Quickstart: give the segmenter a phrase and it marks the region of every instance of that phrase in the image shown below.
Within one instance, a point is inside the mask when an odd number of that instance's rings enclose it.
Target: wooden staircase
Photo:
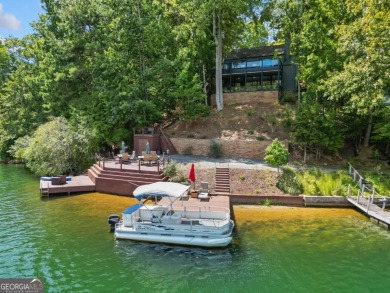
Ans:
[[[216,178],[215,183],[216,181],[215,189],[215,193],[218,194],[230,194],[230,172],[229,168],[216,168]]]
[[[88,171],[88,175],[91,180],[95,183],[97,192],[101,192],[106,193],[124,195],[132,195],[135,188],[141,185],[157,182],[166,181],[162,173],[163,172],[153,171],[123,170],[113,169],[108,168],[102,169],[98,164],[94,164]]]

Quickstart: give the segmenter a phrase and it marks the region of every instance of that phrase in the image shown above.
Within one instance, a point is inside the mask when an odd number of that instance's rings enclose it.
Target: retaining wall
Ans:
[[[258,102],[274,104],[278,102],[278,91],[259,91],[255,92],[240,92],[228,93],[224,93],[223,96],[224,105],[228,105],[230,103],[243,104],[258,103]],[[212,96],[211,94],[211,104],[212,106],[216,106],[215,95],[214,93]]]
[[[276,196],[272,195],[268,196],[246,195],[235,194],[231,194],[229,195],[231,204],[262,204],[264,201],[269,200],[271,205],[281,205],[296,206],[300,207],[304,206],[303,196]]]
[[[266,147],[272,143],[272,141],[263,141],[235,140],[230,140],[216,139],[215,141],[220,144],[224,157],[258,158],[257,159],[265,157],[265,151]],[[169,138],[172,142],[179,154],[185,154],[190,147],[192,148],[192,155],[203,156],[208,156],[209,151],[209,147],[212,141],[211,139],[206,139],[178,138]]]
[[[309,207],[354,207],[351,203],[350,204],[346,198],[347,197],[340,196],[304,196],[303,198],[304,202],[304,206]]]

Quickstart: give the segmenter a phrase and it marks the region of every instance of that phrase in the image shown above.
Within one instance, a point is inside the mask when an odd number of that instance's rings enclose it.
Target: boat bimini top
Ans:
[[[187,195],[188,189],[191,187],[189,186],[178,183],[170,182],[157,182],[151,184],[143,185],[136,188],[133,193],[134,197],[139,201],[146,197],[150,196],[167,197],[172,197],[179,198]]]

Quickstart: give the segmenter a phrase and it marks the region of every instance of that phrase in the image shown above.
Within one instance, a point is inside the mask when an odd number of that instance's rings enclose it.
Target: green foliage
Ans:
[[[250,130],[247,131],[248,136],[249,135],[253,135],[254,133],[254,131],[250,129]]]
[[[284,166],[282,169],[282,173],[279,177],[277,182],[276,185],[279,189],[288,194],[295,195],[302,194],[304,190],[302,183],[300,182],[298,178],[297,173],[293,168],[288,166]]]
[[[244,179],[245,181],[245,176],[244,175],[240,175],[239,178],[239,179],[243,181]]]
[[[170,178],[175,178],[178,174],[178,163],[174,161],[172,161],[164,168],[163,173],[164,176]]]
[[[193,155],[193,147],[194,146],[190,145],[186,147],[183,152],[184,155]]]
[[[376,192],[378,192],[378,194],[386,196],[390,195],[390,175],[389,173],[385,173],[378,170],[379,171],[364,172],[363,177],[368,181],[372,183],[374,187]]]
[[[318,169],[313,169],[309,170],[305,170],[298,174],[298,177],[301,182],[303,186],[303,193],[307,195],[332,196],[330,195],[346,196],[348,191],[348,185],[351,185],[353,189],[352,193],[357,194],[356,184],[351,177],[346,171],[328,172],[330,171],[322,171]]]
[[[209,151],[208,156],[214,158],[219,158],[223,156],[223,153],[221,145],[215,140],[212,140],[209,146]]]
[[[278,167],[278,168],[282,165],[287,163],[288,161],[288,149],[277,139],[276,139],[266,148],[265,153],[265,161],[273,166]]]
[[[257,141],[261,141],[265,140],[265,137],[261,136],[257,136],[256,139]]]
[[[85,171],[92,163],[94,159],[93,155],[96,150],[93,136],[90,130],[82,123],[76,126],[71,126],[65,118],[56,118],[40,126],[34,133],[31,139],[25,138],[19,139],[13,149],[15,156],[20,157],[26,162],[26,166],[33,172],[38,175],[50,175],[48,176],[63,174],[79,174]]]
[[[267,197],[262,203],[263,206],[271,206],[272,203],[271,200],[270,201]]]
[[[192,133],[188,133],[190,134],[187,134],[187,138],[193,138],[196,136]]]

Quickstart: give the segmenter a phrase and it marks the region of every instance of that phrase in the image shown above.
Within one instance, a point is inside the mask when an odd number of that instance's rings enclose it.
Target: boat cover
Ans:
[[[172,197],[181,197],[186,195],[190,186],[184,185],[179,183],[169,182],[157,182],[151,184],[143,185],[136,188],[133,193],[134,197],[140,200],[145,197],[149,196]]]
[[[121,213],[126,214],[131,214],[138,210],[139,209],[143,206],[145,205],[143,204],[138,204],[140,203],[133,205],[129,207]]]

